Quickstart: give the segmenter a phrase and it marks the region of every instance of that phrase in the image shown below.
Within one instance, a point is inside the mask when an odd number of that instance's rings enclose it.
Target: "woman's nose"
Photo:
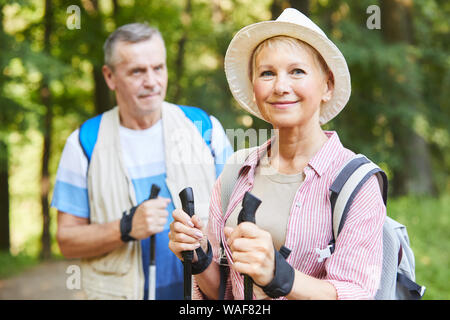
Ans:
[[[290,92],[290,83],[289,78],[283,75],[278,75],[275,81],[274,88],[274,92],[278,95],[283,95]]]

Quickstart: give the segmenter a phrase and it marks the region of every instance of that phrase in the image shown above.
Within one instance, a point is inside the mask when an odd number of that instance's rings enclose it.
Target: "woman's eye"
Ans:
[[[295,69],[291,72],[295,75],[300,75],[305,74],[304,70],[296,68],[297,69]]]
[[[275,74],[271,71],[264,71],[259,75],[262,77],[269,77],[274,75]]]

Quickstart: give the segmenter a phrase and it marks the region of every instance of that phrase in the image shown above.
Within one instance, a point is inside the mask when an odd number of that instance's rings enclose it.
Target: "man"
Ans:
[[[168,82],[168,74],[166,66],[166,51],[163,39],[159,31],[144,24],[135,23],[122,26],[109,36],[104,45],[105,61],[103,72],[108,87],[115,92],[117,107],[87,121],[68,138],[59,163],[52,205],[58,209],[58,225],[57,238],[62,254],[68,258],[82,258],[82,285],[89,299],[148,299],[149,237],[154,235],[156,239],[156,299],[181,299],[183,292],[183,279],[182,264],[168,248],[168,234],[174,208],[181,206],[178,194],[183,188],[190,186],[194,191],[196,213],[206,221],[210,194],[214,182],[232,149],[221,125],[217,119],[194,107],[177,106],[164,101]],[[161,189],[158,199],[148,200],[151,184],[157,184]]]

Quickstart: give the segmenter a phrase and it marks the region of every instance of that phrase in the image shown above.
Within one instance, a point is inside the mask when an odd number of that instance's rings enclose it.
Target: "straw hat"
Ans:
[[[251,56],[256,47],[263,41],[269,38],[280,35],[289,36],[304,41],[316,49],[321,55],[334,75],[334,90],[332,98],[327,102],[323,102],[320,114],[320,124],[322,125],[334,118],[344,107],[349,99],[351,91],[350,75],[345,58],[340,51],[318,26],[307,17],[296,9],[288,8],[275,20],[256,23],[242,28],[233,38],[228,47],[225,58],[225,73],[231,91],[234,97],[245,110],[264,120],[254,100],[253,87],[249,77],[249,69]]]

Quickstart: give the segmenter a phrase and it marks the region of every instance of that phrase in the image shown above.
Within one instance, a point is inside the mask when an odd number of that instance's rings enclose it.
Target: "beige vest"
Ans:
[[[164,101],[162,108],[162,122],[166,163],[166,182],[176,208],[182,208],[178,193],[187,186],[193,187],[196,213],[203,221],[207,221],[208,215],[210,194],[215,180],[215,169],[214,160],[209,149],[192,121],[186,117],[180,108]],[[88,190],[90,210],[90,223],[106,223],[120,219],[123,212],[137,205],[133,185],[125,166],[122,153],[119,134],[119,108],[115,107],[103,114],[99,129],[97,141],[90,162],[88,172]],[[144,281],[140,241],[133,241],[124,244],[119,248],[100,257],[82,259],[82,283],[88,299],[143,299]]]

